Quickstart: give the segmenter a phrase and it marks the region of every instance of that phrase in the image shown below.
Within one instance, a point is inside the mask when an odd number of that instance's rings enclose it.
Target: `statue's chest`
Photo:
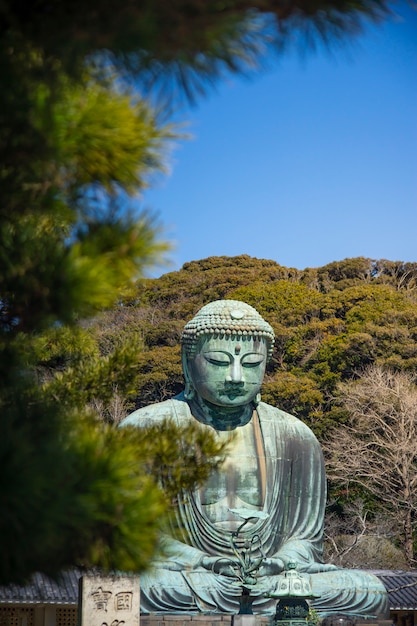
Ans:
[[[233,431],[235,436],[229,447],[229,451],[225,463],[219,471],[213,474],[200,491],[200,501],[204,514],[212,523],[229,530],[234,530],[235,525],[240,525],[243,521],[235,515],[231,514],[229,509],[240,508],[252,508],[258,510],[262,510],[264,506],[266,473],[264,446],[258,420],[256,416],[248,424]],[[218,438],[228,440],[229,434],[218,432]]]

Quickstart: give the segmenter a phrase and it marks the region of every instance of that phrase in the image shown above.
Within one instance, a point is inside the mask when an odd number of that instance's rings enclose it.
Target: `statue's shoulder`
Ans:
[[[152,404],[134,411],[123,420],[120,424],[121,427],[128,426],[145,426],[148,424],[154,424],[169,419],[173,419],[178,422],[183,422],[189,419],[190,414],[187,402],[185,400],[183,394],[179,395],[163,402]]]
[[[271,427],[283,433],[285,432],[287,436],[301,436],[305,439],[309,439],[316,440],[315,435],[307,425],[295,416],[271,405],[261,402],[258,407],[258,413],[260,418],[261,424],[265,426],[269,423]]]

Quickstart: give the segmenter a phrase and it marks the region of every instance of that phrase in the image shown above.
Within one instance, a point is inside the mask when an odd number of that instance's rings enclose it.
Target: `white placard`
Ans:
[[[87,575],[80,578],[79,599],[80,626],[140,626],[140,589],[138,576],[93,576]]]

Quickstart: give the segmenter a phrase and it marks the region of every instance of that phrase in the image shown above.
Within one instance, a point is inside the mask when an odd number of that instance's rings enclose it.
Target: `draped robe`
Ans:
[[[313,593],[320,597],[311,603],[321,616],[333,613],[341,613],[363,617],[384,616],[388,609],[386,592],[381,582],[371,574],[355,570],[342,570],[322,563],[323,524],[326,495],[326,482],[323,457],[319,444],[311,430],[294,416],[261,402],[257,408],[245,440],[255,442],[249,445],[240,437],[239,450],[231,450],[234,469],[241,467],[245,477],[251,479],[251,467],[255,475],[246,503],[245,492],[238,488],[232,495],[225,493],[225,502],[215,501],[204,488],[179,499],[175,537],[166,538],[167,560],[155,562],[152,570],[141,577],[141,608],[143,613],[174,613],[207,612],[238,613],[242,584],[236,577],[225,576],[203,568],[201,563],[204,556],[235,559],[230,535],[236,527],[232,513],[226,513],[228,501],[268,515],[250,521],[238,535],[242,544],[258,534],[260,540],[253,543],[253,559],[263,554],[266,558],[279,558],[286,564],[296,562],[298,571],[309,574]],[[149,406],[134,412],[123,421],[122,425],[144,426],[168,418],[181,425],[195,420],[184,397],[180,395],[170,400]],[[277,576],[259,576],[251,591],[254,613],[272,614],[277,603],[266,596],[277,588]],[[220,497],[225,490],[225,482],[214,481]],[[201,424],[201,428],[213,430],[211,426]]]

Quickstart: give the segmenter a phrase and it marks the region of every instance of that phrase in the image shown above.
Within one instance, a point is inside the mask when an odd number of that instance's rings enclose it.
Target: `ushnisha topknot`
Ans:
[[[229,300],[218,300],[203,306],[197,314],[185,325],[181,338],[181,342],[184,350],[190,356],[194,356],[198,340],[205,335],[224,337],[239,338],[249,337],[266,339],[268,346],[268,360],[272,354],[274,339],[274,332],[272,328],[253,307],[241,301]]]

